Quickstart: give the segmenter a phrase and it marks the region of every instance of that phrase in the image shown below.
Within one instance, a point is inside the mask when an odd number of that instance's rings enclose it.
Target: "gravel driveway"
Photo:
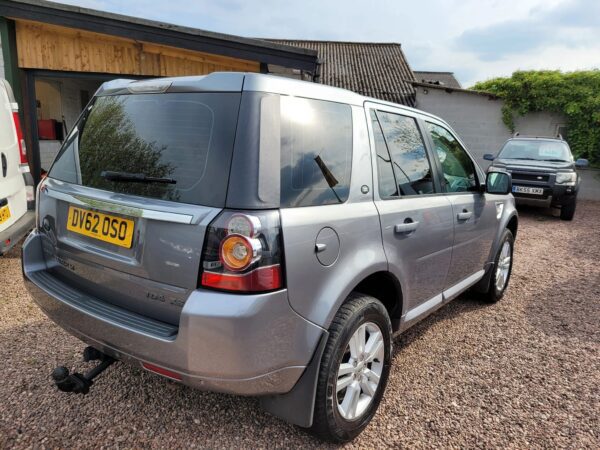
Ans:
[[[535,447],[600,448],[600,203],[580,202],[574,222],[563,222],[546,211],[522,209],[512,280],[505,298],[497,305],[485,305],[466,294],[396,339],[393,366],[386,395],[372,424],[349,446],[372,447],[395,446],[414,448],[449,447]],[[83,345],[50,322],[32,303],[22,284],[18,249],[0,260],[0,360],[4,364],[0,386],[0,447],[153,447],[157,448],[202,447],[310,447],[322,444],[295,427],[286,424],[259,410],[257,400],[196,391],[126,365],[112,366],[85,397],[61,394],[50,384],[49,373],[58,364],[85,369],[80,356]]]

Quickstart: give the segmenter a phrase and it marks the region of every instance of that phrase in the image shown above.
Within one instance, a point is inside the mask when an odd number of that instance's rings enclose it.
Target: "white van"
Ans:
[[[34,211],[28,210],[28,189],[30,197],[33,189],[27,186],[26,180],[29,176],[29,168],[27,162],[26,151],[18,114],[18,106],[14,98],[12,90],[8,82],[0,77],[0,255],[4,254],[22,238],[34,225]]]

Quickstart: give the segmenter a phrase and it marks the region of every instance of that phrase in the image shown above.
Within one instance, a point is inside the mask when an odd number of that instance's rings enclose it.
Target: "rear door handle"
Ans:
[[[465,221],[471,218],[472,216],[472,212],[466,210],[462,210],[464,211],[457,214],[457,219],[460,221]]]
[[[407,222],[399,224],[396,224],[394,228],[395,233],[400,234],[405,234],[410,233],[416,230],[420,222],[416,221],[410,221],[412,222]]]

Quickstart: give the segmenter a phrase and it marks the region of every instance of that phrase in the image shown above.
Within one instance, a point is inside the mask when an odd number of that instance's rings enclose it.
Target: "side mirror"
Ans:
[[[584,168],[589,166],[589,162],[587,159],[581,158],[576,160],[575,165],[578,168]]]
[[[495,158],[493,154],[492,154],[486,153],[488,154],[484,154],[483,157],[484,160],[493,161]]]
[[[486,192],[493,194],[506,195],[512,192],[512,177],[508,172],[492,171],[487,174],[486,181]]]

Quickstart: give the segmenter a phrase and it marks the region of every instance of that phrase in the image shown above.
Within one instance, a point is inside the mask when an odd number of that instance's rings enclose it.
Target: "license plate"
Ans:
[[[514,194],[515,193],[530,194],[537,195],[543,195],[544,191],[543,188],[534,187],[520,186],[513,186],[512,190]]]
[[[70,206],[68,216],[67,230],[126,248],[131,248],[134,229],[134,222],[133,220],[89,210]]]
[[[7,205],[0,208],[0,224],[8,220],[11,216],[9,207]]]

